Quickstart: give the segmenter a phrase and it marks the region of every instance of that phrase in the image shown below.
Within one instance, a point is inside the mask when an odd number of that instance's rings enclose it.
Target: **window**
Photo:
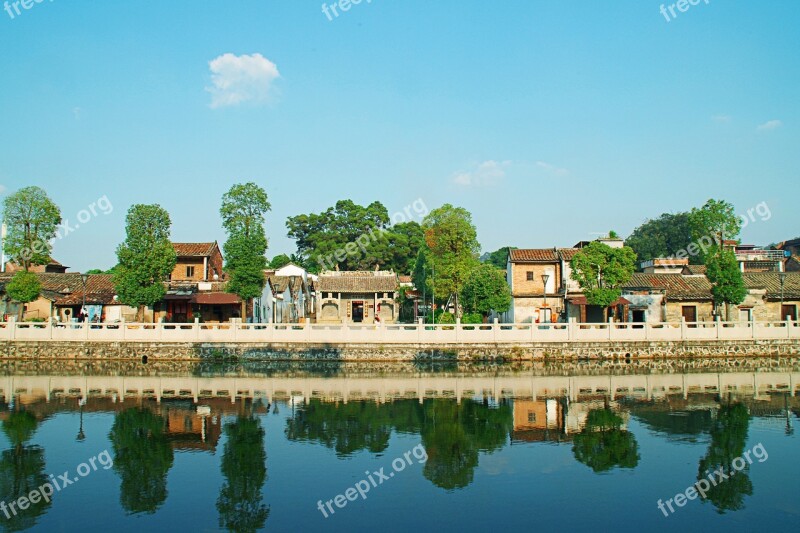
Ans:
[[[535,423],[536,421],[536,416],[535,412],[529,411],[528,414],[528,422],[531,423]]]
[[[526,272],[526,280],[529,281],[533,281],[534,279],[534,272],[530,271]]]
[[[186,269],[186,276],[187,278],[191,278],[194,277],[195,269],[195,267],[193,266],[187,266]]]
[[[786,320],[787,315],[791,321],[797,321],[797,309],[795,305],[783,305],[782,307],[780,320]]]

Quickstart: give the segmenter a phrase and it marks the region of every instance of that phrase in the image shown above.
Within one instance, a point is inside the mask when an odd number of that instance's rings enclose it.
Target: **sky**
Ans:
[[[42,187],[59,206],[71,230],[55,243],[53,256],[74,271],[114,266],[116,246],[124,239],[125,213],[133,203],[158,203],[170,211],[173,241],[225,241],[219,215],[220,197],[235,183],[254,181],[267,190],[272,206],[266,222],[270,256],[296,251],[284,225],[288,216],[322,211],[346,197],[363,205],[378,200],[394,215],[419,200],[430,209],[449,203],[470,210],[484,252],[502,247],[567,247],[615,229],[623,237],[648,218],[701,206],[708,198],[726,199],[749,221],[742,231],[742,242],[764,245],[800,236],[797,214],[800,173],[800,1],[783,0],[769,2],[702,0],[683,11],[657,0],[583,1],[508,0],[504,2],[388,0],[365,0],[344,10],[316,0],[164,1],[25,0],[28,7],[0,2],[0,55],[0,197],[32,184]]]

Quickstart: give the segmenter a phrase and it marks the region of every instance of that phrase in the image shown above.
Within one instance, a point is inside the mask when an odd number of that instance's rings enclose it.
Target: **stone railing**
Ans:
[[[541,324],[530,323],[469,325],[457,323],[448,325],[413,324],[347,325],[305,324],[197,323],[182,324],[162,323],[155,324],[137,323],[17,323],[13,321],[0,324],[0,340],[15,341],[177,342],[184,343],[281,343],[336,344],[514,344],[538,342],[681,341],[800,339],[800,321],[755,322],[643,323],[578,323],[573,320],[567,323]]]

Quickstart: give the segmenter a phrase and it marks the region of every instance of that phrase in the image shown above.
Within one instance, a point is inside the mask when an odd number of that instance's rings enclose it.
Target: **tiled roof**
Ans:
[[[397,290],[398,284],[397,276],[393,272],[387,271],[350,271],[334,272],[328,271],[320,274],[318,287],[318,291],[325,292],[360,293],[383,292],[393,292]]]
[[[35,273],[42,285],[43,296],[50,298],[54,295],[59,295],[55,300],[56,305],[62,306],[69,305],[79,305],[83,303],[83,283],[80,273]],[[108,305],[116,303],[113,298],[116,293],[114,288],[112,275],[106,274],[93,274],[88,276],[86,287],[86,304],[101,304]],[[6,282],[13,278],[12,273],[0,274],[0,282]]]
[[[689,275],[705,275],[707,271],[707,267],[704,265],[686,265],[683,269],[683,273]]]
[[[172,243],[177,256],[180,257],[207,257],[211,255],[217,242],[211,242],[209,243]]]
[[[559,262],[560,260],[556,248],[548,248],[546,249],[514,249],[509,251],[510,262]]]
[[[766,296],[771,299],[780,299],[781,293],[780,274],[777,272],[761,272],[757,273],[743,273],[744,282],[748,289],[759,289],[766,290]],[[800,272],[787,272],[785,278],[783,293],[784,299],[791,299],[795,300],[800,299]]]
[[[400,275],[402,276],[398,276],[399,282],[402,283],[412,283],[412,276],[406,275]]]
[[[223,292],[205,292],[203,293],[197,293],[194,297],[192,301],[197,304],[202,305],[226,305],[241,304],[241,298],[235,294]]]
[[[679,274],[656,274],[634,273],[631,279],[620,288],[630,290],[643,289],[664,289],[667,298],[677,300],[712,300],[711,284],[706,277],[690,277]]]
[[[580,251],[578,248],[561,248],[557,250],[559,254],[564,261],[571,261],[574,256]]]

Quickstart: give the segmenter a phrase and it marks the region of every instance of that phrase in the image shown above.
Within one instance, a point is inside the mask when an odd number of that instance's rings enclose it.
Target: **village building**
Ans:
[[[378,321],[384,324],[396,323],[398,315],[398,276],[392,271],[324,271],[319,275],[317,323],[346,324],[373,324],[377,315]]]

